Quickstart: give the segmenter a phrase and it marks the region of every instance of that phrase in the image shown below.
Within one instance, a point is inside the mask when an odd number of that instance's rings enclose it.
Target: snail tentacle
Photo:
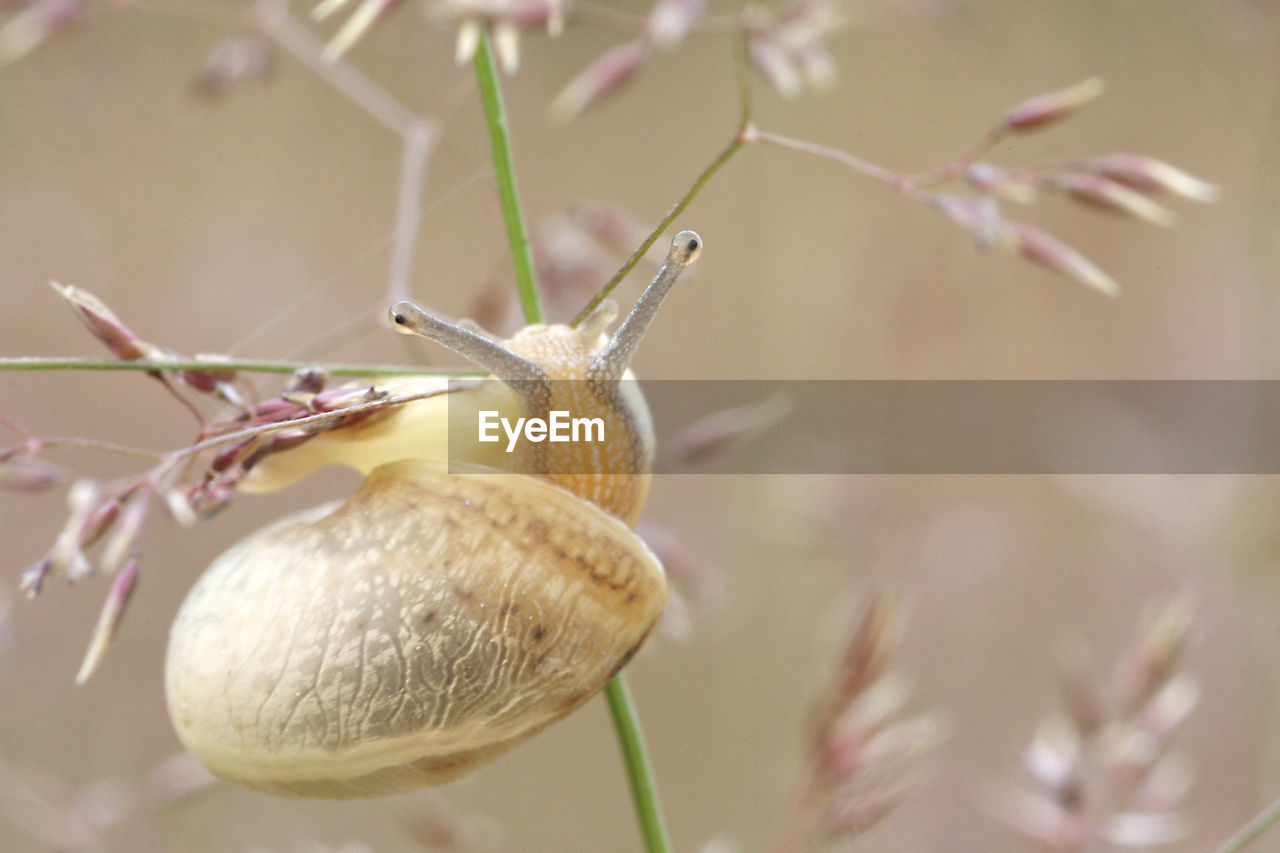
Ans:
[[[438,343],[487,370],[500,379],[510,382],[547,382],[547,372],[535,361],[513,352],[501,343],[464,325],[450,322],[422,309],[411,301],[404,300],[396,303],[390,308],[390,316],[397,330],[405,334],[417,335]]]
[[[604,349],[595,356],[589,367],[588,376],[594,380],[609,381],[621,379],[628,368],[642,338],[665,297],[682,271],[696,260],[702,249],[702,240],[694,231],[682,231],[676,235],[667,256],[658,272]]]

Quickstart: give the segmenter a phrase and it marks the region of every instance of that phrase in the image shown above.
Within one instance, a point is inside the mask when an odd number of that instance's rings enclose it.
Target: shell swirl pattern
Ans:
[[[193,589],[175,621],[166,666],[166,691],[178,735],[214,772],[240,784],[277,794],[346,798],[382,794],[443,782],[498,754],[578,707],[626,663],[656,620],[665,601],[666,583],[659,563],[625,525],[567,492],[534,478],[508,474],[449,474],[438,464],[406,460],[374,470],[357,496],[318,520],[326,507],[275,523],[234,547],[216,561]],[[370,534],[369,517],[393,519]]]

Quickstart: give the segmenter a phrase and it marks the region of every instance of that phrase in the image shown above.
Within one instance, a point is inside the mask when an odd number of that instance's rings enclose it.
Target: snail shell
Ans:
[[[653,433],[634,382],[620,382],[637,341],[675,277],[701,249],[698,236],[682,231],[657,278],[612,339],[598,341],[613,311],[603,308],[578,327],[531,327],[503,345],[433,317],[404,302],[392,309],[398,323],[443,342],[491,369],[513,389],[533,389],[543,408],[548,387],[573,389],[580,407],[610,412],[605,456],[631,460],[632,473],[563,474],[545,453],[519,464],[537,466],[516,474],[477,466],[468,474],[438,455],[437,445],[406,456],[404,431],[435,418],[428,406],[343,437],[335,429],[332,447],[266,474],[257,485],[265,490],[335,460],[368,472],[362,488],[345,503],[307,510],[260,529],[220,556],[193,587],[174,620],[166,662],[166,695],[171,718],[182,743],[222,778],[270,793],[322,797],[374,796],[449,781],[510,748],[583,704],[625,664],[654,627],[666,598],[665,576],[656,558],[630,529],[647,495]],[[563,377],[588,381],[539,385]]]
[[[378,467],[355,496],[337,510],[303,513],[268,526],[222,555],[193,588],[173,625],[167,681],[172,717],[183,741],[215,772],[233,781],[270,792],[318,796],[354,796],[447,781],[484,759],[491,758],[577,707],[605,684],[638,647],[661,612],[667,589],[660,564],[624,524],[562,489],[533,478],[506,474],[451,475],[434,463],[411,460]]]

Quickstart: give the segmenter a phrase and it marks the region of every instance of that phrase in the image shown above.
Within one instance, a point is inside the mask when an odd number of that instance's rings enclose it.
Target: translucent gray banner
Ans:
[[[650,409],[657,438],[654,473],[811,474],[1280,474],[1280,381],[1160,380],[1054,381],[975,380],[903,381],[650,381],[639,383]],[[450,447],[474,446],[479,434],[478,416],[471,404],[455,405],[450,397]],[[599,464],[590,454],[550,453],[556,473],[586,473]],[[490,434],[500,438],[488,445],[505,453],[513,437],[519,447],[539,434],[504,428],[489,418]],[[551,399],[582,399],[587,383],[556,383]],[[570,411],[558,419],[566,436],[569,421],[598,413]]]

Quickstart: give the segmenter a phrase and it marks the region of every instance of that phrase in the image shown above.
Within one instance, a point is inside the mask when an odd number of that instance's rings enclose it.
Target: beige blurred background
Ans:
[[[1098,74],[1110,83],[1107,96],[1070,123],[997,149],[999,163],[1130,150],[1166,159],[1224,187],[1217,206],[1179,205],[1182,223],[1171,232],[1046,198],[1025,216],[1087,253],[1124,286],[1112,301],[1006,255],[981,256],[961,230],[879,185],[825,162],[766,148],[743,150],[682,218],[708,245],[696,272],[668,301],[636,364],[640,376],[682,378],[1267,378],[1280,375],[1280,124],[1280,11],[1273,3],[1107,0],[1056,3],[873,0],[853,6],[853,25],[831,40],[840,78],[830,93],[784,102],[757,79],[756,123],[908,171],[932,167],[969,146],[1004,109],[1030,95]],[[657,637],[629,667],[678,851],[718,838],[763,851],[776,828],[803,758],[801,729],[813,690],[830,673],[854,601],[874,583],[900,592],[913,616],[898,663],[917,685],[911,708],[944,713],[952,736],[934,755],[932,779],[860,843],[863,850],[1019,850],[1023,843],[976,807],[983,790],[1022,778],[1018,759],[1038,720],[1056,706],[1055,653],[1065,637],[1085,638],[1105,662],[1123,650],[1146,603],[1186,588],[1201,604],[1188,665],[1204,694],[1180,742],[1197,771],[1188,811],[1195,833],[1169,850],[1208,850],[1280,791],[1279,488],[1270,477],[669,477],[659,478],[647,513],[723,573],[719,604],[695,608],[688,638]],[[287,56],[269,87],[250,86],[215,107],[191,99],[187,84],[210,47],[235,30],[235,4],[170,1],[103,10],[0,74],[0,355],[98,354],[96,345],[45,284],[51,278],[94,290],[145,338],[185,351],[287,358],[351,316],[381,307],[399,156],[398,140]],[[141,584],[115,647],[87,687],[72,683],[106,585],[100,579],[19,601],[15,573],[49,547],[63,519],[63,495],[0,495],[9,649],[0,653],[0,761],[46,791],[142,775],[178,748],[164,712],[161,673],[167,626],[185,590],[210,559],[269,515],[350,489],[353,479],[333,474],[308,490],[242,501],[190,531],[158,518],[149,530]],[[508,849],[526,851],[640,850],[605,705],[600,699],[496,763],[439,792],[341,804],[281,800],[221,785],[146,822],[151,850],[303,850],[355,840],[383,851],[416,850],[404,826],[440,797],[498,824]],[[521,71],[506,83],[523,198],[535,218],[582,199],[611,204],[653,223],[732,135],[737,110],[729,43],[700,37],[649,66],[621,96],[566,127],[547,120],[546,104],[573,74],[620,37],[602,28],[572,28],[560,39],[526,35]],[[350,59],[412,109],[441,119],[445,137],[431,165],[413,280],[416,298],[444,312],[464,315],[507,268],[478,104],[466,70],[452,67],[452,32],[426,21],[412,0],[356,48]],[[89,436],[162,449],[190,441],[193,422],[155,383],[133,374],[0,373],[0,412],[42,434]],[[373,327],[329,350],[328,360],[409,362],[426,350]],[[99,475],[135,470],[127,460],[69,453],[56,457]],[[48,850],[3,820],[0,850]],[[1280,851],[1280,833],[1255,848]]]

